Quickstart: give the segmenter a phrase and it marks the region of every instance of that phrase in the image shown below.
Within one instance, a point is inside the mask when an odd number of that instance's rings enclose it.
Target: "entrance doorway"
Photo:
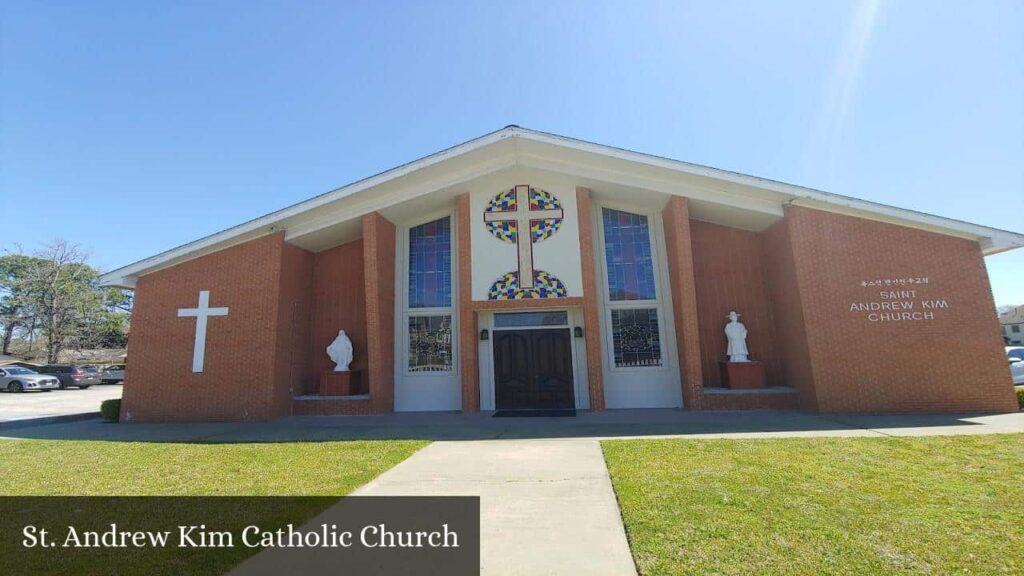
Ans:
[[[495,404],[496,410],[554,410],[575,408],[572,350],[573,337],[569,327],[547,327],[553,324],[567,324],[566,312],[514,313],[496,315],[493,345]],[[537,325],[527,327],[531,322]]]

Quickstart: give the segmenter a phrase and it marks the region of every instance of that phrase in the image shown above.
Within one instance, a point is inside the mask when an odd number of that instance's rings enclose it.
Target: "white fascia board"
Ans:
[[[513,127],[515,135],[530,140],[685,173],[777,193],[789,197],[788,204],[808,206],[823,210],[849,214],[854,213],[860,217],[913,227],[950,235],[973,239],[979,242],[986,256],[1024,246],[1024,234],[989,227],[841,195],[729,171],[579,140],[553,134]]]
[[[750,190],[750,194],[735,194],[686,184],[683,191],[666,190],[672,194],[695,196],[703,192],[704,199],[729,204],[740,200],[746,208],[778,215],[782,203],[800,205],[894,223],[977,240],[986,254],[992,254],[1024,246],[1024,235],[946,218],[733,172],[532,130],[510,126],[320,195],[313,198],[104,274],[98,279],[103,286],[133,287],[139,275],[277,231],[276,226],[283,221],[429,167],[434,166],[508,138],[518,138],[611,158],[738,185]],[[313,218],[288,234],[311,233],[335,218]],[[556,161],[517,151],[518,156],[538,167],[555,167]],[[402,195],[389,195],[387,201],[392,203],[406,200]],[[781,200],[757,194],[759,190],[781,195]]]
[[[1024,246],[1024,235],[956,220],[837,195],[832,199],[826,200],[816,197],[809,196],[794,198],[789,204],[884,222],[967,239],[978,242],[984,255],[992,255]]]

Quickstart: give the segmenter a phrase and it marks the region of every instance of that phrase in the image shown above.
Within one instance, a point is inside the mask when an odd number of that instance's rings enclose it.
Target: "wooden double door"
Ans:
[[[493,342],[496,410],[551,409],[575,409],[572,357],[572,339],[569,328],[507,329],[495,330]]]

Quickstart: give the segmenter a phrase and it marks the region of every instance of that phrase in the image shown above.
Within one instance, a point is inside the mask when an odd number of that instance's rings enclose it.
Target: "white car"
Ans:
[[[59,380],[55,377],[43,374],[36,373],[35,371],[25,368],[16,366],[8,366],[0,369],[0,388],[9,392],[22,392],[30,390],[47,391],[59,388]]]
[[[1005,350],[1009,361],[1013,384],[1016,385],[1024,385],[1024,346],[1007,346]]]

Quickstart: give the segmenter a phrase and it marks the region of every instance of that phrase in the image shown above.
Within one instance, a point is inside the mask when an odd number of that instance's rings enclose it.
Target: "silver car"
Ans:
[[[104,368],[101,373],[101,384],[115,384],[124,380],[124,375],[125,365],[112,365]]]
[[[1020,346],[1008,346],[1004,348],[1008,358],[1013,383],[1016,387],[1024,385],[1024,347]]]
[[[0,368],[0,389],[10,392],[21,392],[29,390],[47,391],[59,388],[59,380],[55,377],[48,375],[38,373],[26,368],[14,366]]]

